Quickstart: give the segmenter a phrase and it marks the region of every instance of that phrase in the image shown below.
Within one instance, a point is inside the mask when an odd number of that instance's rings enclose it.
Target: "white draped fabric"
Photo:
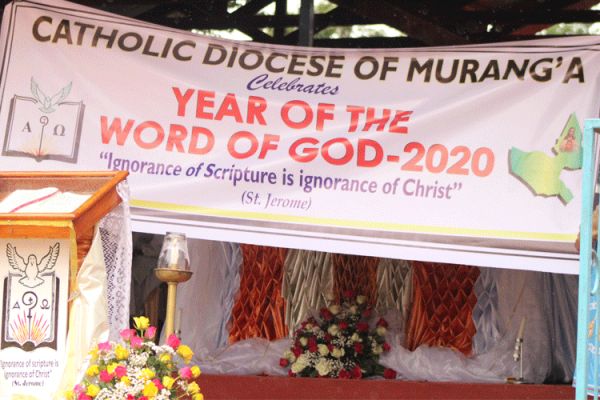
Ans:
[[[180,328],[182,341],[193,349],[197,360],[201,359],[226,346],[229,335],[227,325],[230,318],[236,294],[239,288],[242,257],[239,245],[232,243],[188,239],[188,248],[193,274],[188,282],[178,285],[177,300],[177,306],[181,315],[179,325],[174,328]]]
[[[401,378],[414,380],[480,382],[503,382],[508,377],[518,377],[520,365],[513,358],[515,342],[522,320],[525,319],[523,351],[523,375],[526,381],[532,383],[541,383],[548,379],[566,382],[572,378],[574,366],[576,319],[577,277],[573,276],[538,272],[497,269],[482,270],[483,284],[476,284],[477,298],[486,303],[484,307],[479,307],[475,322],[480,334],[476,336],[477,352],[471,358],[450,349],[422,346],[411,352],[397,345],[386,355],[382,357],[382,364],[397,371]],[[497,292],[497,298],[493,293],[494,287]]]

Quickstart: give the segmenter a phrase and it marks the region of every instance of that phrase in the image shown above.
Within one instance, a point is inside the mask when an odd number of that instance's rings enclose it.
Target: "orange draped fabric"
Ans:
[[[241,248],[243,256],[243,262],[241,274],[240,287],[232,313],[229,339],[230,343],[249,338],[258,337],[274,340],[286,337],[288,333],[284,320],[285,312],[285,302],[281,294],[283,272],[287,249],[243,244]]]
[[[436,263],[429,263],[413,261],[413,303],[407,333],[406,345],[409,350],[413,350],[424,343],[428,345],[453,348],[469,356],[472,350],[472,340],[476,330],[472,317],[473,308],[477,301],[474,291],[474,284],[480,273],[479,268],[459,265],[452,265]]]
[[[375,257],[336,254],[332,256],[334,280],[334,284],[333,288],[336,301],[340,301],[343,297],[342,295],[344,291],[351,290],[357,295],[366,295],[368,304],[375,305],[377,300],[377,267],[379,263],[379,259]]]

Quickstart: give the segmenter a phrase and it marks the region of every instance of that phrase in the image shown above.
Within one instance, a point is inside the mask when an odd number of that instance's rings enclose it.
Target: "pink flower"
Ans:
[[[107,372],[106,370],[102,370],[99,375],[99,377],[101,381],[106,383],[111,382],[115,375]]]
[[[187,380],[192,378],[192,373],[191,368],[186,366],[187,367],[180,368],[178,372],[181,377]]]
[[[285,358],[280,358],[279,363],[280,366],[284,368],[288,366],[290,361]]]
[[[86,391],[84,386],[80,384],[76,384],[78,385],[75,385],[73,391],[75,395],[78,395],[85,392]]]
[[[152,381],[157,388],[159,392],[164,388],[160,379],[156,378],[152,380]]]
[[[293,348],[292,351],[295,357],[299,357],[302,354],[303,350],[299,347],[297,346]]]
[[[92,397],[91,397],[84,393],[80,393],[77,398],[77,400],[92,400]]]
[[[136,335],[136,331],[133,329],[123,329],[120,333],[121,338],[125,341],[128,342],[131,338],[131,337]]]
[[[341,330],[344,330],[348,328],[348,323],[345,321],[341,321],[338,325]]]
[[[120,365],[115,368],[115,374],[119,379],[126,375],[127,373],[127,368],[125,367],[126,366]]]
[[[391,348],[391,346],[386,342],[384,342],[383,347],[384,352],[386,352],[390,350]]]
[[[112,347],[109,341],[105,342],[98,343],[98,350],[103,351],[109,351],[113,348]]]
[[[143,344],[143,339],[137,336],[133,336],[130,341],[131,345],[132,348],[137,349],[141,348]]]
[[[175,334],[171,334],[167,339],[167,344],[171,347],[176,350],[179,346],[181,344],[180,340]]]
[[[145,333],[145,337],[148,339],[154,339],[157,329],[155,326],[149,326]]]
[[[359,332],[367,332],[369,328],[368,324],[364,322],[361,322],[357,323],[356,327]]]
[[[296,377],[296,373],[293,373],[290,369],[288,372],[288,376],[291,377]]]

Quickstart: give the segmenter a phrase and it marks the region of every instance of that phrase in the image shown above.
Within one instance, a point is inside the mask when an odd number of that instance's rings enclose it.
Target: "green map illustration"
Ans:
[[[510,172],[517,177],[532,190],[535,195],[550,196],[557,196],[566,204],[572,200],[573,194],[560,178],[562,170],[571,170],[582,169],[582,133],[574,113],[569,116],[566,124],[552,149],[553,155],[549,155],[541,151],[524,151],[515,147],[511,148],[509,155],[509,164]]]

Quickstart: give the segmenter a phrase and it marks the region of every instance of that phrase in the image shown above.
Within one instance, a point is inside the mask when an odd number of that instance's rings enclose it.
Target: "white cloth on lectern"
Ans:
[[[99,224],[102,237],[102,245],[106,268],[107,278],[107,308],[109,319],[111,340],[118,340],[120,331],[129,327],[129,322],[132,250],[132,238],[129,203],[129,188],[126,180],[117,185],[117,192],[123,201],[103,218]]]

